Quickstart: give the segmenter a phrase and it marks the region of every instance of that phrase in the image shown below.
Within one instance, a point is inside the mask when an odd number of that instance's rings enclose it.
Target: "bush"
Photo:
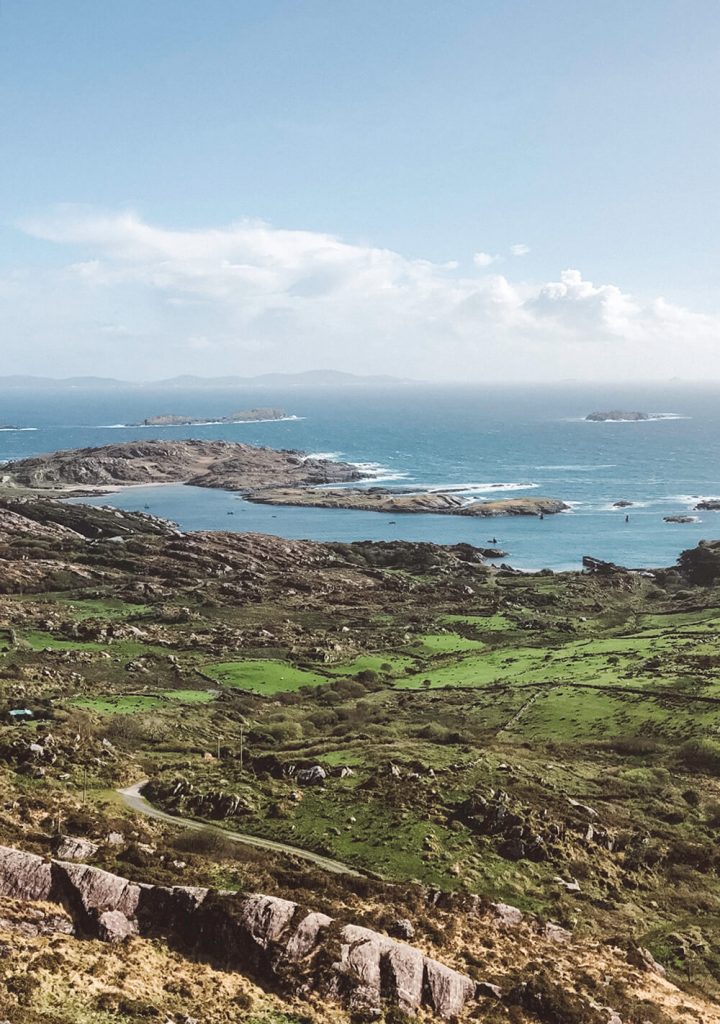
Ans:
[[[720,776],[720,745],[718,741],[707,738],[688,740],[680,747],[677,757],[681,764],[686,768],[692,770]]]
[[[264,726],[262,731],[278,743],[286,743],[303,739],[303,729],[299,722],[292,720],[283,720],[270,723]]]
[[[198,830],[192,829],[187,829],[178,835],[172,843],[173,848],[177,851],[186,854],[204,856],[216,860],[233,858],[236,853],[236,844],[229,838],[214,829],[207,828]]]

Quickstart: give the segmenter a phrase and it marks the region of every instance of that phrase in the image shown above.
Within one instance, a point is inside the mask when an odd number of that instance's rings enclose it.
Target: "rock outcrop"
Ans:
[[[262,894],[222,893],[202,888],[158,886],[136,883],[90,865],[58,861],[0,846],[0,897],[61,904],[69,914],[77,933],[116,944],[137,935],[162,936],[192,952],[234,969],[248,971],[286,992],[300,995],[315,991],[354,1009],[369,1011],[389,1003],[410,1014],[425,1008],[443,1018],[454,1018],[476,997],[477,982],[424,954],[421,950],[371,929],[337,921],[324,914],[306,910],[295,902]]]

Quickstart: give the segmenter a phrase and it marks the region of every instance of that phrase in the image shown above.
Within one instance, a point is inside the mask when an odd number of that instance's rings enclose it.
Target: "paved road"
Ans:
[[[313,852],[297,848],[280,842],[226,829],[202,820],[186,818],[172,815],[154,806],[140,794],[148,780],[143,780],[130,787],[117,791],[126,805],[134,811],[155,819],[194,830],[215,832],[230,841],[283,854],[308,861],[324,870],[336,874],[342,874],[360,877],[360,873],[347,865]]]

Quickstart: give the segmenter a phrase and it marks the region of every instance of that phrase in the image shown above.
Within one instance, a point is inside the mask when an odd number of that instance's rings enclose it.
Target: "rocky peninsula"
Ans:
[[[292,419],[284,410],[266,407],[243,410],[226,416],[206,417],[198,418],[176,414],[167,414],[157,415],[129,425],[133,427],[197,426],[195,425],[228,424],[258,422]]]
[[[45,491],[107,490],[125,486],[171,483],[180,483],[203,487],[240,491],[273,485],[290,487],[358,481],[368,476],[352,464],[310,457],[301,452],[220,441],[183,440],[179,441],[162,441],[154,440],[55,452],[10,463],[5,467],[1,482],[6,487]]]

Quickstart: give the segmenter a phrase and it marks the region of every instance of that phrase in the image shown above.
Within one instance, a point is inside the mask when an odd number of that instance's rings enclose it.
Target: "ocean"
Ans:
[[[672,565],[681,550],[720,535],[720,513],[693,511],[699,497],[720,497],[720,387],[671,384],[664,386],[592,386],[569,383],[549,386],[449,385],[400,385],[372,389],[362,386],[333,390],[215,389],[8,389],[0,397],[0,423],[24,429],[0,430],[0,459],[8,460],[56,450],[151,438],[215,438],[304,451],[358,463],[373,473],[373,482],[393,487],[452,487],[480,497],[545,496],[566,500],[571,511],[543,518],[474,519],[439,515],[397,515],[343,510],[280,508],[250,504],[227,492],[177,486],[136,488],[84,501],[144,510],[175,521],[182,530],[254,531],[315,540],[397,539],[499,546],[509,552],[505,562],[522,569],[578,569],[585,554],[636,567]],[[156,414],[175,413],[210,419],[257,406],[278,406],[297,418],[282,421],[156,428],[126,426]],[[619,408],[663,415],[644,422],[592,423],[583,418],[592,411]],[[664,515],[689,514],[697,518],[690,524],[667,524]],[[611,507],[620,499],[634,504],[624,511]]]

